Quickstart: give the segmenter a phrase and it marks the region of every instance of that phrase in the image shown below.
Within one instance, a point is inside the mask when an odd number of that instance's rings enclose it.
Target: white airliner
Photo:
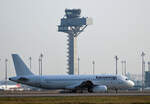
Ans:
[[[20,84],[15,84],[17,85],[0,85],[0,90],[18,90],[22,87],[21,86]]]
[[[66,89],[75,92],[78,90],[83,90],[87,89],[89,93],[90,92],[105,92],[109,89],[116,89],[114,90],[123,89],[127,89],[133,87],[134,85],[133,81],[129,80],[128,79],[127,77],[118,75],[54,75],[44,76],[34,75],[24,63],[21,59],[17,54],[12,54],[12,56],[14,63],[16,74],[18,76],[14,77],[10,77],[9,80],[28,85],[41,88],[48,89]]]

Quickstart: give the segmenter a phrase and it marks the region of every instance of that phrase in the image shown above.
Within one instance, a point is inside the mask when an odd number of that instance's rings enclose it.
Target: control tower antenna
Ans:
[[[79,9],[65,9],[65,14],[63,18],[61,18],[61,23],[58,27],[58,32],[63,32],[69,34],[67,35],[68,39],[68,45],[67,43],[68,47],[68,74],[77,74],[77,37],[87,26],[88,25],[92,24],[92,19],[90,18],[86,18],[82,17],[81,19],[80,13],[81,15],[81,10]]]

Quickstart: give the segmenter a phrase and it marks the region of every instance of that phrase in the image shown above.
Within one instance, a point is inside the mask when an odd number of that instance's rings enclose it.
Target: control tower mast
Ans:
[[[65,14],[63,18],[61,18],[61,23],[58,27],[58,32],[63,32],[68,34],[68,41],[67,39],[68,43],[68,70],[68,74],[75,74],[79,73],[77,71],[77,37],[87,26],[88,25],[92,24],[92,19],[90,18],[86,18],[82,17],[81,19],[80,13],[81,15],[81,10],[79,9],[66,9],[65,12]]]

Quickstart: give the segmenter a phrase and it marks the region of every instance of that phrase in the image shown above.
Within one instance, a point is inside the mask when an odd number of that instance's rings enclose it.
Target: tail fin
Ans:
[[[14,54],[12,54],[12,56],[15,68],[16,74],[18,76],[24,76],[29,75],[33,75],[33,74],[25,64],[19,56],[20,55]]]

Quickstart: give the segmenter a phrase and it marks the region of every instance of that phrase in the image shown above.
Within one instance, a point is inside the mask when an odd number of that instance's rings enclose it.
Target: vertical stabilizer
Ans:
[[[22,76],[33,75],[33,74],[22,60],[19,56],[20,55],[14,54],[12,54],[12,56],[13,60],[16,73],[17,76]]]

